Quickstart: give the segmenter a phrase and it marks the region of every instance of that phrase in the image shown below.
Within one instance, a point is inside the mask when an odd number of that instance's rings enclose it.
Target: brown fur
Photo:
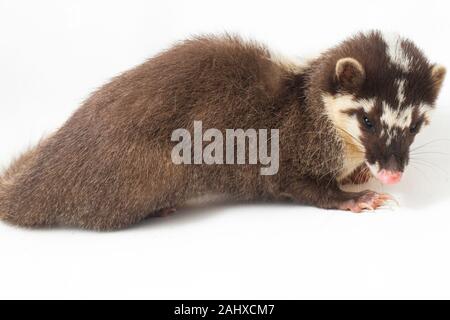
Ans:
[[[359,167],[348,176],[340,182],[342,185],[351,184],[363,184],[368,182],[372,177],[372,175],[366,165],[362,165]]]
[[[336,63],[337,54],[324,55],[299,74],[272,61],[270,52],[262,45],[231,36],[207,36],[185,41],[114,79],[92,95],[57,132],[17,160],[4,174],[0,182],[0,215],[4,220],[17,225],[30,227],[63,225],[102,230],[122,228],[170,208],[179,207],[188,200],[209,193],[224,193],[236,200],[282,200],[289,198],[297,202],[325,208],[342,208],[342,203],[361,197],[363,193],[349,193],[340,190],[336,177],[343,165],[344,143],[323,110],[321,96],[322,90],[334,91],[329,80],[329,66]],[[280,130],[280,170],[275,176],[260,176],[258,165],[173,165],[170,155],[174,143],[170,141],[172,131],[178,128],[187,128],[191,133],[194,120],[202,120],[204,128],[216,128],[222,131],[228,128],[276,128]]]

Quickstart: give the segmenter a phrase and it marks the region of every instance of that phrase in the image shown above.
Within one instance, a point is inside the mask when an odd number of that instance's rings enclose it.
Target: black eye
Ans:
[[[418,125],[418,123],[415,123],[411,125],[410,128],[410,132],[414,134],[415,133],[417,133]]]
[[[374,126],[373,125],[367,116],[363,116],[363,122],[365,126],[369,129],[373,129]]]

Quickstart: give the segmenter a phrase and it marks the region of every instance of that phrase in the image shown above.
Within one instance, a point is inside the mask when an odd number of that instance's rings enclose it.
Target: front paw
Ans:
[[[341,203],[338,208],[342,210],[348,210],[357,213],[361,212],[364,210],[374,210],[378,208],[390,200],[394,200],[393,197],[387,194],[382,194],[372,191],[366,191],[361,194],[359,194],[353,199],[347,200]]]

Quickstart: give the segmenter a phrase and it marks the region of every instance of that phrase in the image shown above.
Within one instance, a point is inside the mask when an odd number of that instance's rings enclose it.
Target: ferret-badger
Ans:
[[[4,173],[0,180],[0,217],[9,223],[29,227],[62,225],[101,230],[124,228],[147,217],[161,215],[184,204],[189,200],[208,194],[223,194],[235,201],[288,201],[330,209],[350,210],[356,212],[381,206],[390,196],[371,191],[349,192],[341,190],[341,184],[365,182],[372,175],[384,183],[395,183],[399,181],[409,158],[409,147],[423,126],[427,125],[445,75],[445,69],[428,61],[417,47],[409,40],[375,31],[356,35],[306,63],[282,58],[261,45],[232,36],[205,36],[182,42],[113,80],[92,95],[58,131],[18,158]],[[279,172],[273,175],[261,175],[257,165],[177,165],[172,162],[171,153],[175,143],[171,139],[172,132],[180,127],[192,130],[195,120],[202,121],[203,127],[224,130],[228,128],[279,128]]]

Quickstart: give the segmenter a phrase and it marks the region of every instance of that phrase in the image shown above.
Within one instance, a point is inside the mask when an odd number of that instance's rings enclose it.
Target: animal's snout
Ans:
[[[393,154],[391,154],[386,161],[381,163],[381,167],[376,176],[382,183],[387,184],[394,184],[398,183],[401,179],[403,173],[403,169],[405,165],[405,158],[400,156],[396,156]]]
[[[387,184],[394,184],[398,183],[401,179],[402,175],[402,172],[398,171],[394,171],[383,169],[377,174],[377,177],[382,183]]]

